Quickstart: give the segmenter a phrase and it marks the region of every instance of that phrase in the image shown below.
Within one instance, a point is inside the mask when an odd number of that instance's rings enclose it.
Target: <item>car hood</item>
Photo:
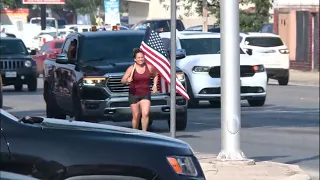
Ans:
[[[0,60],[16,59],[23,59],[21,60],[26,59],[31,59],[31,56],[29,55],[20,55],[10,54],[4,55],[6,54],[1,54],[0,56]]]
[[[196,65],[201,66],[220,66],[221,64],[220,57],[222,56],[219,54],[210,54],[206,55],[196,55],[188,56],[181,61],[186,61],[190,62],[187,64],[192,65],[193,65],[192,67]],[[257,65],[262,64],[262,62],[256,58],[253,57],[246,54],[240,54],[240,65]]]
[[[106,61],[99,61],[86,63],[83,67],[82,71],[84,72],[84,76],[105,76],[110,73],[125,73],[125,72],[129,66],[133,65],[133,60],[129,60],[125,61],[123,60],[119,60],[119,62],[111,61],[110,62]],[[178,72],[182,72],[182,70],[177,67],[176,70]]]
[[[43,129],[58,130],[67,130],[70,136],[73,132],[79,135],[80,139],[82,134],[87,137],[88,133],[94,138],[102,138],[106,140],[111,139],[113,140],[116,139],[120,141],[140,142],[144,144],[153,144],[157,145],[178,148],[185,148],[189,149],[190,147],[188,144],[180,140],[157,134],[149,132],[145,132],[129,128],[122,127],[103,124],[85,122],[61,120],[48,118],[44,118],[43,122],[39,124]]]

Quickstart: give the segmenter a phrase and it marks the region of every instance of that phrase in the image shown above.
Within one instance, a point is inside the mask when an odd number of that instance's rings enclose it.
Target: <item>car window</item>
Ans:
[[[66,38],[63,48],[62,53],[67,54],[68,52],[71,41],[71,40],[69,37],[67,40]]]
[[[245,40],[245,44],[248,45],[252,46],[265,47],[272,47],[283,46],[284,44],[282,40],[278,37],[247,37]]]
[[[48,50],[49,48],[50,42],[45,43],[41,48],[40,51],[43,52]]]
[[[176,25],[177,30],[179,31],[183,31],[185,29],[184,25],[181,20],[177,20]]]
[[[171,42],[170,38],[162,38],[162,39],[164,46],[165,50],[169,51],[171,48]]]
[[[1,55],[12,54],[16,54],[27,55],[29,54],[24,44],[21,40],[1,40],[0,43],[0,53]]]
[[[54,48],[57,49],[61,48],[63,44],[63,42],[55,42]]]
[[[157,28],[162,28],[163,30],[163,32],[169,32],[170,30],[168,23],[166,20],[162,20],[164,21],[158,21],[156,29]]]
[[[109,61],[123,61],[127,62],[128,61],[132,61],[132,50],[135,48],[140,47],[144,35],[142,34],[140,35],[123,35],[99,37],[95,37],[84,39],[81,54],[80,56],[83,61],[99,58],[107,59]],[[94,47],[96,48],[91,48]]]
[[[182,49],[185,49],[186,51],[186,55],[195,55],[214,54],[220,54],[220,38],[200,38],[198,39],[181,39],[180,41]],[[245,54],[242,50],[240,47],[240,54]]]

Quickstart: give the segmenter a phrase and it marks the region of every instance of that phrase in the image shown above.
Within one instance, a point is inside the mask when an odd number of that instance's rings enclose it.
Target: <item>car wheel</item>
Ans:
[[[77,121],[96,122],[93,120],[95,119],[90,119],[90,118],[83,115],[81,103],[79,96],[78,98],[75,91],[73,94],[73,112],[74,120]]]
[[[260,98],[248,100],[249,105],[253,107],[257,107],[262,106],[265,104],[266,97],[262,97],[264,98]]]
[[[46,104],[46,114],[47,118],[65,119],[66,119],[66,114],[62,112],[62,111],[58,106],[52,92],[47,88],[49,87],[44,87],[44,97]]]
[[[186,111],[182,113],[177,113],[176,120],[176,130],[180,131],[184,131],[187,127],[187,111]],[[169,121],[167,121],[169,129],[170,129],[170,119],[167,120]]]
[[[31,91],[37,91],[37,77],[35,76],[33,77],[29,80],[27,84],[28,86],[28,90]]]
[[[20,84],[15,84],[14,87],[15,91],[22,91],[23,85],[24,84],[18,83]]]
[[[192,89],[191,84],[188,77],[186,75],[187,87],[187,92],[189,96],[190,100],[188,102],[188,107],[191,108],[195,108],[199,106],[199,100],[195,99],[193,93]]]
[[[210,105],[215,108],[220,108],[221,106],[221,101],[209,101]]]
[[[289,76],[285,76],[287,77],[282,77],[278,78],[278,84],[281,85],[288,85],[289,80]]]

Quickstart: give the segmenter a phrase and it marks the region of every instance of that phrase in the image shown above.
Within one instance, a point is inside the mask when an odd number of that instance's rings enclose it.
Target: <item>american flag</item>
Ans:
[[[144,38],[141,44],[140,48],[144,53],[146,61],[154,66],[157,70],[161,78],[161,82],[160,83],[163,90],[163,84],[170,84],[171,78],[170,72],[171,66],[168,60],[169,55],[165,49],[164,46],[163,42],[160,37],[158,33],[154,31],[148,26],[146,30]],[[186,99],[188,100],[190,99],[188,95],[186,90],[179,80],[176,77],[176,89],[177,93],[178,93]],[[168,88],[166,85],[166,89],[168,90]]]

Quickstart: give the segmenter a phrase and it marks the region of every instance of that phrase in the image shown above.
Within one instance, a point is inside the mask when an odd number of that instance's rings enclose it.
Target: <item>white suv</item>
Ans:
[[[220,105],[221,90],[220,65],[220,33],[210,33],[190,31],[181,31],[177,33],[177,49],[184,49],[186,52],[186,57],[177,61],[176,65],[186,74],[187,85],[187,89],[190,99],[188,103],[189,106],[196,106],[199,104],[199,100],[208,100],[213,106]],[[247,100],[251,106],[263,106],[266,99],[267,75],[262,62],[255,58],[246,54],[240,49],[241,97],[242,100]],[[160,33],[166,49],[170,50],[170,32]]]
[[[250,55],[257,58],[257,59],[262,60],[267,72],[268,78],[274,79],[278,80],[279,85],[287,85],[289,81],[289,70],[290,64],[289,55],[289,51],[287,47],[279,35],[277,35],[270,33],[241,33],[240,35],[242,38],[240,45],[244,50],[246,52]]]

